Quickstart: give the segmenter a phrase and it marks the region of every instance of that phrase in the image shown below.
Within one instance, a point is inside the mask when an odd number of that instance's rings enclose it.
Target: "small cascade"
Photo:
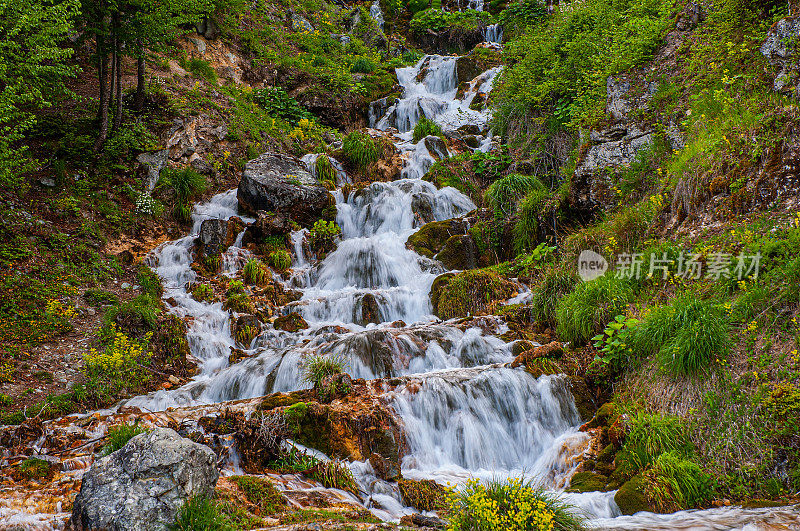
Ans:
[[[379,0],[375,0],[370,6],[370,15],[376,22],[383,32],[385,23],[384,17],[381,9]]]
[[[484,31],[484,40],[489,43],[500,44],[502,43],[503,33],[503,29],[502,25],[498,24],[491,24],[486,27]]]

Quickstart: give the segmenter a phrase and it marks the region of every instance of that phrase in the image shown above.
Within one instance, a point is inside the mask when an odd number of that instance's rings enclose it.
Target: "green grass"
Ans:
[[[617,279],[611,273],[597,279],[587,282],[579,282],[573,292],[561,299],[556,305],[557,332],[560,337],[577,345],[583,345],[603,330],[608,322],[618,315],[627,314],[628,306],[634,299],[634,290],[630,283],[625,280]]]
[[[192,291],[192,297],[197,301],[210,303],[214,302],[216,298],[213,289],[207,284],[198,284]]]
[[[290,252],[284,249],[276,250],[269,253],[268,258],[270,265],[279,272],[285,271],[291,267],[292,261],[292,257]]]
[[[142,292],[150,297],[154,300],[160,299],[163,295],[163,288],[160,277],[151,269],[149,267],[142,265],[137,272],[137,281]]]
[[[631,336],[631,345],[634,351],[645,356],[656,353],[661,366],[670,373],[676,376],[694,375],[725,359],[730,351],[732,344],[729,325],[726,317],[720,308],[711,301],[702,301],[692,297],[686,297],[675,300],[672,304],[655,308],[646,314]]]
[[[578,281],[576,274],[571,269],[563,267],[552,267],[545,271],[538,283],[531,288],[532,292],[531,306],[532,318],[540,324],[553,326],[557,324],[556,308],[559,301],[573,291]]]
[[[228,478],[235,483],[243,493],[246,499],[251,503],[258,508],[258,514],[263,515],[270,515],[280,511],[286,504],[284,498],[269,479],[250,476],[235,476]]]
[[[52,470],[51,464],[44,460],[36,458],[27,458],[18,465],[17,468],[26,479],[45,479],[51,474]]]
[[[674,452],[665,452],[658,456],[650,469],[644,473],[646,493],[649,499],[653,500],[660,511],[667,512],[697,508],[709,501],[713,496],[714,490],[712,477],[703,471],[698,464]]]
[[[347,365],[347,360],[344,356],[336,355],[321,355],[315,354],[306,358],[303,363],[303,377],[304,381],[313,384],[315,388],[320,387],[322,380],[327,376],[331,376],[345,372]]]
[[[513,227],[513,242],[515,254],[519,255],[532,250],[539,244],[540,218],[543,206],[549,197],[549,192],[543,188],[538,188],[528,192],[520,203],[518,209],[518,218]]]
[[[322,154],[318,156],[315,162],[315,171],[317,180],[322,183],[333,183],[335,186],[336,180],[336,170],[327,155]]]
[[[180,509],[175,522],[167,527],[172,531],[233,531],[235,528],[230,520],[220,509],[213,499],[207,497],[197,496],[188,500],[186,504]]]
[[[136,423],[130,424],[125,423],[116,426],[112,426],[108,429],[107,438],[107,443],[102,447],[101,454],[108,455],[122,448],[134,437],[142,433],[147,433],[149,430],[140,426]]]
[[[161,310],[158,304],[148,294],[142,294],[129,301],[109,307],[104,316],[102,324],[101,337],[107,339],[113,334],[112,325],[117,325],[125,331],[139,335],[145,332],[155,330]]]
[[[197,76],[202,78],[212,84],[217,84],[217,74],[216,72],[209,62],[199,58],[193,58],[189,60],[184,60],[180,63],[183,68]]]
[[[113,293],[101,289],[91,288],[84,292],[83,297],[86,302],[96,307],[117,304],[119,300],[118,296]]]
[[[243,269],[243,278],[246,283],[259,285],[263,284],[270,279],[270,274],[269,270],[264,263],[257,259],[251,258],[246,263]]]
[[[536,190],[542,190],[546,188],[537,177],[518,174],[511,174],[497,180],[491,184],[485,193],[485,198],[487,203],[494,213],[496,218],[502,219],[506,219],[514,215],[518,202],[530,192]]]
[[[415,126],[413,132],[413,137],[412,141],[416,143],[428,136],[432,136],[443,137],[443,132],[440,126],[432,120],[425,118],[421,118]]]
[[[352,165],[361,170],[366,169],[370,164],[374,164],[378,158],[378,151],[374,140],[368,134],[358,131],[353,131],[345,137],[342,148],[343,155]]]
[[[208,187],[208,183],[205,177],[190,167],[180,169],[169,168],[162,170],[160,178],[158,182],[158,187],[165,187],[172,190],[175,195],[174,209],[173,214],[177,220],[183,223],[187,223],[191,217],[191,210],[190,201],[206,191]]]
[[[631,420],[631,427],[623,446],[623,450],[629,469],[623,471],[632,475],[647,468],[662,454],[666,452],[672,452],[681,457],[690,457],[693,453],[693,448],[690,442],[687,427],[679,418],[670,415],[650,414],[639,412]]]

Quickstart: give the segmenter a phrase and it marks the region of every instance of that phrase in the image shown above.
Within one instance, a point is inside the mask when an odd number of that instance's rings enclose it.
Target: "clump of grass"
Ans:
[[[435,122],[427,118],[422,118],[416,124],[413,131],[413,142],[416,143],[428,136],[432,136],[443,137],[443,132],[440,126]]]
[[[415,508],[421,511],[438,511],[446,508],[447,504],[447,492],[446,488],[432,480],[418,480],[400,479],[398,482],[398,488],[405,504]]]
[[[450,529],[454,531],[468,531],[488,529],[555,529],[561,531],[576,531],[585,529],[584,520],[579,515],[578,510],[553,493],[526,480],[512,478],[504,481],[494,481],[484,484],[476,479],[468,481],[464,487],[451,492],[448,496]]]
[[[518,217],[513,229],[513,241],[515,254],[520,255],[535,248],[539,242],[539,225],[542,208],[549,196],[549,192],[545,188],[539,189],[538,188],[528,192],[518,206]]]
[[[312,384],[316,388],[320,387],[323,379],[328,376],[339,374],[344,372],[347,365],[346,357],[336,354],[330,355],[313,355],[306,358],[303,363],[303,380]]]
[[[628,462],[627,469],[622,472],[633,474],[648,467],[663,453],[670,452],[682,457],[692,456],[693,450],[686,425],[677,417],[669,415],[650,414],[640,412],[632,419],[630,432],[627,436],[622,450],[624,458],[621,462]]]
[[[189,221],[191,216],[190,202],[192,198],[206,191],[208,184],[205,177],[190,167],[180,169],[176,169],[168,168],[162,171],[158,184],[159,187],[165,187],[172,190],[175,195],[175,202],[173,214],[178,221],[185,223]]]
[[[151,269],[143,264],[137,271],[137,280],[143,293],[150,296],[152,299],[157,300],[161,298],[164,292],[160,277]]]
[[[351,73],[356,73],[371,74],[377,70],[377,65],[372,61],[368,58],[361,56],[363,57],[357,57],[350,68]]]
[[[485,199],[497,218],[503,219],[511,217],[515,212],[518,201],[532,191],[537,190],[546,190],[545,186],[537,177],[518,174],[511,174],[497,180],[491,184],[485,193]]]
[[[187,60],[181,60],[181,67],[195,75],[204,79],[212,84],[217,84],[217,74],[216,72],[209,62],[200,58],[194,58]]]
[[[317,481],[328,488],[334,488],[348,491],[355,494],[359,492],[351,471],[345,464],[337,460],[323,461],[319,460],[317,464],[310,469],[304,472],[306,476]]]
[[[532,297],[530,305],[532,318],[542,324],[553,326],[557,325],[556,314],[556,306],[560,299],[573,291],[578,281],[577,277],[573,271],[567,268],[559,267],[554,267],[546,270],[538,284],[532,287]]]
[[[584,344],[604,329],[605,325],[617,315],[626,313],[628,304],[633,301],[634,291],[630,283],[622,279],[618,279],[611,275],[607,275],[591,281],[578,283],[573,292],[559,301],[556,306],[557,333],[566,340],[580,345]]]
[[[364,169],[378,160],[378,151],[375,143],[371,136],[365,133],[358,131],[353,131],[345,137],[342,148],[342,151],[346,159],[358,169]]]
[[[255,309],[251,299],[246,291],[242,282],[234,280],[228,283],[225,302],[223,306],[226,310],[242,313],[253,313]]]
[[[84,300],[91,305],[96,307],[100,306],[113,305],[119,303],[119,297],[113,293],[101,289],[89,288],[83,295]]]
[[[281,494],[270,480],[264,478],[249,476],[234,476],[229,479],[234,482],[242,492],[247,500],[249,502],[255,506],[259,515],[270,515],[280,511],[287,504]]]
[[[268,258],[270,265],[279,272],[285,271],[291,267],[292,261],[292,257],[290,252],[286,250],[276,250],[269,253]]]
[[[246,283],[260,285],[265,283],[270,278],[269,271],[265,264],[259,260],[251,257],[246,263],[243,269],[243,278]]]
[[[214,500],[205,496],[196,496],[189,499],[180,510],[176,518],[176,521],[167,528],[173,531],[233,531],[234,527],[228,517],[220,508]]]
[[[702,505],[712,498],[714,492],[713,483],[713,478],[702,470],[699,465],[675,452],[665,452],[658,456],[650,469],[644,472],[645,490],[646,496],[655,503],[660,512],[671,512],[694,508]]]
[[[138,423],[128,424],[126,423],[115,426],[111,426],[108,430],[107,436],[107,443],[101,448],[101,455],[108,455],[122,448],[134,437],[139,434],[149,432],[149,430],[138,425]]]
[[[327,155],[322,154],[317,157],[315,164],[315,172],[317,180],[323,183],[328,182],[336,184],[336,170]]]
[[[109,308],[104,315],[101,332],[101,338],[110,339],[113,335],[112,329],[115,324],[127,332],[138,332],[155,330],[161,310],[157,303],[150,295],[142,294],[129,301],[115,305]]]
[[[17,464],[17,469],[21,474],[21,475],[27,479],[44,479],[49,477],[52,473],[52,466],[47,461],[37,458],[27,458],[18,465]]]
[[[248,325],[238,327],[235,334],[235,338],[237,342],[245,346],[249,346],[252,340],[257,336],[259,332],[258,328]]]
[[[196,285],[192,291],[192,296],[196,301],[211,303],[215,301],[215,295],[213,290],[209,284],[200,284]]]
[[[731,348],[730,329],[722,310],[710,301],[702,301],[692,297],[677,299],[672,304],[659,307],[647,314],[637,328],[631,339],[633,351],[648,355],[656,352],[661,366],[673,375],[693,375],[726,357]]]

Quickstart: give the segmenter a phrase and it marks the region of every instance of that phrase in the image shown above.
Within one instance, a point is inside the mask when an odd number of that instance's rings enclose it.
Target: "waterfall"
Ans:
[[[484,31],[484,40],[490,43],[501,44],[503,36],[503,29],[502,25],[498,24],[492,24],[488,25]]]
[[[381,30],[382,32],[384,29],[384,25],[385,23],[379,0],[375,0],[370,7],[370,15],[376,22]]]

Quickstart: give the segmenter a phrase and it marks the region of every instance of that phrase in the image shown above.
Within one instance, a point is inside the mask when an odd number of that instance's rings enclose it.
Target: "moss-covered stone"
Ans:
[[[398,488],[405,503],[410,506],[420,511],[433,511],[443,509],[446,505],[446,488],[432,480],[418,480],[400,479],[398,482]]]
[[[645,482],[643,476],[637,475],[626,482],[622,485],[614,496],[614,500],[624,515],[631,515],[641,511],[655,512],[656,508],[648,499],[645,492]]]
[[[571,492],[578,493],[604,491],[609,479],[605,476],[591,471],[576,472],[572,477],[567,492]]]
[[[588,429],[609,425],[609,421],[616,416],[616,405],[612,402],[607,402],[598,408],[594,416],[586,425]]]
[[[440,221],[428,223],[422,227],[415,233],[410,236],[406,242],[406,246],[421,255],[432,258],[444,248],[446,243],[452,236],[466,234],[467,229],[467,225],[464,221],[456,219]]]
[[[278,329],[293,333],[299,330],[308,328],[309,326],[299,313],[295,312],[290,313],[290,314],[276,318],[273,324],[276,329]]]
[[[434,257],[439,261],[448,269],[465,270],[478,268],[479,254],[478,248],[471,235],[467,234],[455,235],[448,238],[440,252]]]
[[[576,376],[570,377],[571,386],[571,390],[575,401],[576,407],[580,415],[582,420],[590,419],[596,406],[595,403],[594,398],[591,393],[588,386],[583,378]]]
[[[440,276],[434,282],[431,292],[431,299],[435,315],[443,319],[448,319],[488,313],[500,302],[510,297],[514,290],[513,284],[493,271],[482,269],[463,272],[445,279]]]

